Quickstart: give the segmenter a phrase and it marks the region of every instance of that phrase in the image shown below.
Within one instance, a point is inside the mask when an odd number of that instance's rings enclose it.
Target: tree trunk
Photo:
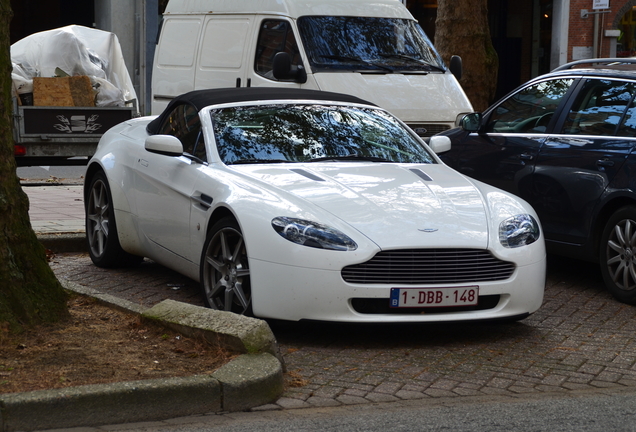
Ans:
[[[438,4],[435,35],[435,45],[447,65],[452,55],[459,55],[463,61],[463,75],[460,83],[476,111],[483,111],[492,103],[496,91],[498,64],[498,57],[492,45],[488,22],[487,0],[438,0]]]
[[[45,249],[39,242],[31,227],[28,212],[28,198],[21,188],[16,172],[16,164],[13,154],[14,148],[12,130],[12,123],[10,37],[9,31],[12,14],[9,0],[0,0],[0,93],[2,97],[0,101],[0,323],[8,323],[12,330],[19,330],[22,326],[55,321],[66,315],[66,297],[64,291],[47,263]]]

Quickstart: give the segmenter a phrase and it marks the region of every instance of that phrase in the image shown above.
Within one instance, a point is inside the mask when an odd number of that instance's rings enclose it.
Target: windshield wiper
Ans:
[[[349,56],[337,55],[321,55],[320,57],[328,59],[339,60],[349,60],[365,64],[365,65],[385,70],[392,73],[395,71],[393,69],[386,66],[380,65],[361,58]]]
[[[439,66],[430,63],[422,59],[417,58],[403,54],[395,53],[391,53],[389,54],[385,53],[377,54],[382,57],[393,58],[398,58],[407,60],[428,66],[442,72],[445,72],[445,69]]]
[[[383,158],[371,156],[362,156],[354,154],[342,156],[329,156],[313,158],[308,161],[309,162],[339,161],[360,161],[383,162],[392,162],[394,161]]]
[[[227,163],[227,165],[242,164],[249,164],[270,163],[293,163],[296,161],[292,161],[280,159],[241,159]]]

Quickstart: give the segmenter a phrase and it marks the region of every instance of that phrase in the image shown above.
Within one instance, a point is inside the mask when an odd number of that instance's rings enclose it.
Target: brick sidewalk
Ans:
[[[39,234],[70,233],[84,232],[84,210],[83,189],[82,185],[58,186],[23,186],[23,190],[28,194],[30,206],[29,215],[33,230]]]
[[[599,270],[596,266],[573,260],[550,257],[544,305],[537,313],[518,323],[505,325],[487,324],[360,325],[270,322],[294,382],[279,401],[263,409],[295,408],[456,396],[519,395],[534,393],[636,387],[636,308],[616,302],[604,289]],[[147,260],[139,268],[104,270],[93,266],[86,254],[59,254],[50,264],[58,278],[82,285],[150,307],[166,298],[202,305],[198,285],[193,281]],[[83,210],[81,186],[30,187],[25,187],[31,202],[30,219],[37,232],[83,232]]]
[[[604,289],[598,269],[572,260],[551,258],[544,305],[536,314],[518,323],[505,325],[497,324],[358,325],[270,322],[296,386],[290,387],[277,403],[265,408],[273,409],[339,405],[453,396],[492,395],[514,395],[559,391],[566,392],[617,387],[636,387],[636,308],[615,302]],[[95,268],[85,254],[58,255],[50,265],[59,278],[83,285],[148,306],[167,298],[201,305],[201,296],[195,282],[147,260],[139,268],[110,270]]]

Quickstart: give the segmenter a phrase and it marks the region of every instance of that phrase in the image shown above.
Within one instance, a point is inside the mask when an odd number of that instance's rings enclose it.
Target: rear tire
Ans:
[[[606,286],[610,293],[619,301],[629,304],[636,304],[636,207],[630,206],[619,209],[610,217],[603,231],[600,248],[600,261],[603,278]]]
[[[106,268],[135,265],[139,264],[144,258],[126,253],[121,247],[119,243],[111,192],[104,172],[97,172],[91,181],[85,207],[85,220],[86,234],[90,258],[96,266]]]

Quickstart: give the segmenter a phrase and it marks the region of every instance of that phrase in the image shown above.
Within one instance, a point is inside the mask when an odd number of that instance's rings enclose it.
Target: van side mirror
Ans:
[[[305,69],[302,65],[294,66],[291,63],[291,56],[285,52],[279,52],[274,56],[273,63],[273,70],[272,72],[275,79],[282,80],[293,80],[299,83],[305,83],[307,80],[307,74]]]
[[[460,80],[462,76],[463,68],[462,60],[460,56],[454,55],[453,55],[450,60],[450,64],[449,68],[451,72],[456,78],[458,80]]]
[[[463,130],[470,132],[477,132],[480,130],[482,122],[482,115],[479,113],[470,113],[465,116],[461,119],[460,124]]]

